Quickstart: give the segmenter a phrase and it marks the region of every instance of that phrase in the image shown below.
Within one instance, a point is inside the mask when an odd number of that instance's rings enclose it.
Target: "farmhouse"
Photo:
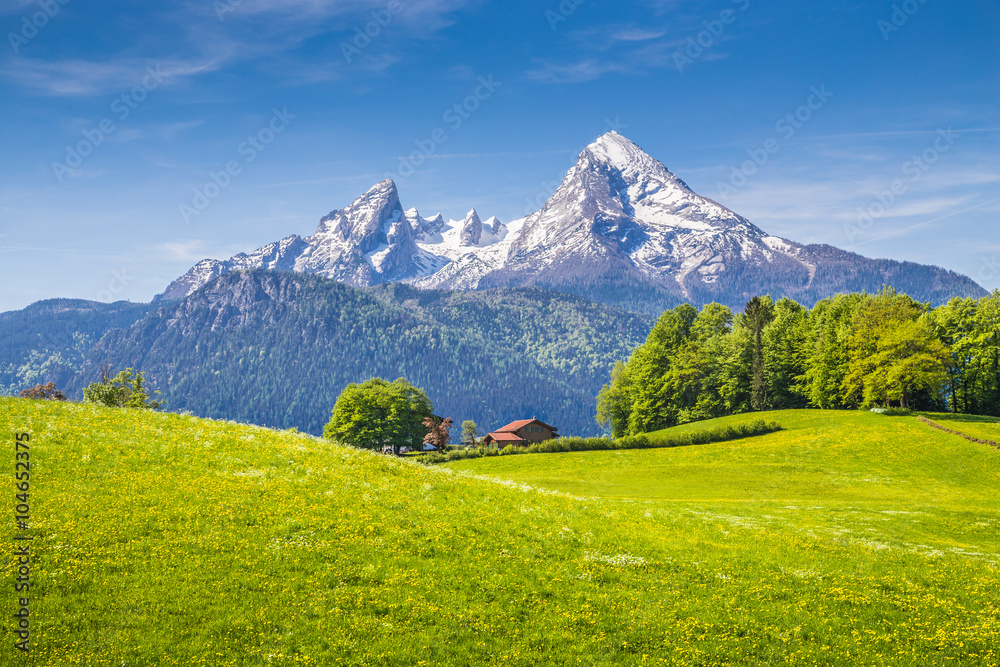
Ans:
[[[487,446],[502,449],[510,444],[525,445],[549,440],[558,437],[557,428],[547,424],[535,418],[523,420],[517,420],[487,435],[484,439]]]

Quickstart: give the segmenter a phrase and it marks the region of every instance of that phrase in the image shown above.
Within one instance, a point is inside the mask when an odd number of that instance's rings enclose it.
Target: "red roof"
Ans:
[[[525,420],[517,420],[497,430],[497,432],[513,432],[532,423],[537,423],[547,427],[553,431],[557,431],[557,428],[544,423],[537,419],[527,419]]]
[[[489,433],[487,437],[489,437],[498,442],[522,442],[525,440],[513,433],[497,431],[499,432],[495,432]]]

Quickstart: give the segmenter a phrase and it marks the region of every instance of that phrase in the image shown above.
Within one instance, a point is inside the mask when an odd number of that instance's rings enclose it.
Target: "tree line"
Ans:
[[[753,297],[740,314],[714,302],[699,311],[686,303],[663,313],[642,345],[626,360],[614,365],[609,383],[599,392],[596,419],[616,437],[648,432],[684,423],[750,411],[799,408],[850,409],[897,406],[912,409],[1000,415],[1000,290],[983,299],[957,298],[935,309],[885,286],[878,294],[853,293],[822,299],[811,310],[786,297],[776,303],[769,297]]]

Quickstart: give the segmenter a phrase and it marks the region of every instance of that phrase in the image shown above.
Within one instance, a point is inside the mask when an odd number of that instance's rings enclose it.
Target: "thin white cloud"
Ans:
[[[388,0],[243,0],[233,6],[232,15],[269,14],[292,15],[306,19],[358,13],[373,10],[378,11],[387,9]],[[464,0],[410,0],[399,2],[402,9],[399,14],[411,13],[444,12],[465,4]]]
[[[619,41],[632,42],[646,41],[660,38],[667,34],[667,30],[656,30],[644,29],[636,27],[630,27],[617,30],[611,33],[611,38]]]
[[[477,159],[482,158],[507,157],[534,157],[546,155],[563,154],[578,154],[580,151],[569,149],[559,149],[557,150],[518,152],[492,152],[470,153],[448,153],[436,154],[424,156],[427,159],[456,159],[473,158]],[[404,159],[408,156],[397,156],[391,159]]]
[[[976,210],[986,206],[1000,201],[1000,198],[988,201],[958,210],[951,211],[946,214],[899,229],[894,230],[887,233],[864,240],[848,247],[850,250],[875,242],[908,235],[913,232],[930,226],[934,223]]]
[[[21,12],[31,5],[35,4],[34,0],[0,0],[0,14],[15,13]]]
[[[921,130],[898,130],[832,134],[822,135],[813,135],[810,140],[819,141],[834,139],[867,138],[891,138],[918,135],[936,135],[940,133],[941,129],[925,129]],[[966,133],[995,133],[1000,132],[1000,128],[951,128],[960,135]]]
[[[580,52],[576,62],[560,63],[549,61],[536,61],[537,66],[525,73],[528,79],[552,83],[574,83],[590,81],[610,73],[627,74],[640,74],[655,70],[679,68],[677,57],[688,44],[688,40],[704,30],[703,20],[712,14],[680,16],[668,22],[657,18],[658,27],[615,24],[573,31],[568,35],[574,51]],[[711,48],[703,49],[695,60],[699,62],[711,62],[727,58],[728,54],[724,49],[724,44],[737,38],[730,31],[714,37]]]
[[[871,179],[852,181],[801,182],[795,181],[772,181],[751,187],[735,196],[725,205],[741,215],[756,222],[777,223],[799,222],[804,224],[819,223],[824,227],[856,222],[862,210],[877,201],[875,193],[881,190],[867,186],[878,181]],[[968,204],[976,198],[970,194],[960,194],[931,196],[925,192],[912,191],[901,195],[878,216],[878,220],[886,220],[933,216]]]
[[[171,261],[199,261],[204,258],[205,254],[204,250],[206,243],[202,240],[182,240],[184,241],[166,242],[161,244],[156,248],[164,258]]]
[[[376,20],[388,31],[396,25],[406,25],[413,36],[428,37],[455,22],[449,16],[452,12],[477,3],[482,0],[401,0],[399,13],[389,13],[387,0],[243,0],[223,15],[221,23],[234,24],[254,23],[257,28],[274,35],[283,34],[282,42],[299,44],[318,34],[333,32],[343,32],[346,39],[351,39],[355,36],[354,27],[364,29],[367,23]],[[193,10],[205,15],[216,15],[210,2],[192,6]]]
[[[964,207],[974,201],[977,197],[971,196],[947,197],[937,197],[907,201],[903,201],[896,205],[889,207],[884,215],[879,218],[885,220],[901,219],[919,217],[935,216]],[[841,219],[857,219],[857,213],[837,216]]]
[[[46,61],[30,58],[21,58],[7,62],[0,75],[13,83],[38,94],[54,96],[88,96],[117,93],[129,90],[144,83],[157,87],[181,78],[213,71],[221,66],[226,59],[222,56],[211,59],[200,59],[188,61],[175,59],[132,59],[113,62],[101,62],[78,59]]]
[[[219,18],[211,2],[189,3],[170,14],[173,26],[180,33],[172,53],[159,58],[135,55],[134,46],[101,58],[68,58],[48,60],[33,58],[7,58],[0,62],[0,77],[32,93],[53,96],[83,96],[115,93],[128,90],[142,81],[148,67],[159,67],[169,81],[216,71],[236,62],[257,61],[265,70],[271,67],[293,85],[341,79],[347,70],[376,74],[399,62],[405,40],[432,38],[437,32],[453,23],[450,13],[482,0],[410,0],[401,3],[403,10],[391,18],[384,32],[396,31],[392,39],[384,36],[348,65],[337,47],[334,55],[322,64],[312,65],[283,57],[318,35],[332,34],[335,43],[350,42],[355,35],[354,29],[378,18],[386,22],[387,0],[242,0]]]
[[[553,83],[576,83],[594,80],[609,72],[621,72],[625,69],[619,64],[608,62],[602,62],[596,59],[587,59],[577,63],[566,65],[559,65],[549,62],[540,63],[540,66],[526,73],[527,78],[540,82]]]

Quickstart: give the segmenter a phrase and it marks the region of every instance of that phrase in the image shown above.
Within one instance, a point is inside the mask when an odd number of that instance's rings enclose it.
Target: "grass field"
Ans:
[[[983,417],[968,415],[936,414],[926,415],[937,423],[952,429],[973,437],[1000,443],[1000,420],[990,417]]]
[[[8,471],[14,468],[14,433],[32,434],[32,655],[16,656],[10,621],[3,623],[0,664],[55,665],[332,665],[724,665],[997,665],[1000,649],[998,590],[1000,452],[901,418],[852,413],[787,412],[770,414],[789,430],[749,440],[690,448],[491,457],[433,468],[340,447],[302,435],[164,414],[0,398]],[[0,603],[5,619],[15,612],[13,524],[7,521],[0,554],[9,576]],[[16,503],[12,481],[4,485],[9,517]]]

